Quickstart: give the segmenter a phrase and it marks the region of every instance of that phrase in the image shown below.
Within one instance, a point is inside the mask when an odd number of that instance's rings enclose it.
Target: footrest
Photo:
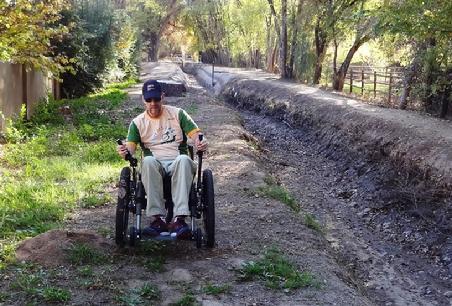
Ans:
[[[161,235],[155,236],[151,236],[143,235],[142,238],[144,240],[151,240],[166,241],[177,240],[176,233],[163,232],[159,234]]]

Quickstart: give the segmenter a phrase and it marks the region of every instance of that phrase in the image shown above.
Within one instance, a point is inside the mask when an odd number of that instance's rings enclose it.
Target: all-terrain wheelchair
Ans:
[[[142,240],[142,229],[141,225],[142,215],[142,211],[147,207],[146,193],[141,178],[141,173],[137,170],[138,166],[138,160],[127,153],[126,159],[131,165],[122,169],[120,176],[118,195],[118,200],[116,209],[115,238],[116,244],[122,248],[126,245],[135,246]],[[215,222],[214,189],[213,176],[210,169],[206,169],[202,171],[202,162],[203,152],[197,152],[198,160],[198,167],[196,177],[193,181],[189,197],[189,201],[191,236],[191,240],[195,241],[197,249],[204,245],[211,249],[215,244]],[[167,209],[166,221],[168,223],[173,219],[173,203],[171,193],[171,177],[167,175],[163,179],[165,208]],[[173,240],[177,238],[169,233],[163,233],[158,236],[151,239],[160,240]],[[189,154],[193,160],[193,147],[189,145]],[[122,145],[122,140],[117,140],[118,144]],[[202,134],[199,139],[202,140]]]

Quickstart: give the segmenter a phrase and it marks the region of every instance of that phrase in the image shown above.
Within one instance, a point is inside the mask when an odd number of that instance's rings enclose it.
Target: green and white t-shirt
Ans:
[[[145,156],[153,156],[159,160],[170,160],[174,159],[180,154],[187,154],[187,136],[190,137],[200,130],[190,116],[182,109],[171,106],[163,105],[162,114],[157,118],[152,118],[145,112],[134,118],[129,127],[127,142],[135,146],[138,144],[142,147]]]

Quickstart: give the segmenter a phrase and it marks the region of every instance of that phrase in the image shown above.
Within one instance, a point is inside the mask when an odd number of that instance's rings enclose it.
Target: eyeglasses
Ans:
[[[149,98],[151,99],[147,99],[144,101],[148,103],[155,102],[160,102],[161,100],[161,98]]]

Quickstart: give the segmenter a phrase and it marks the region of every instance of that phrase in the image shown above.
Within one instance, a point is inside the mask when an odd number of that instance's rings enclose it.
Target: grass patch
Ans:
[[[149,240],[145,240],[140,242],[139,246],[135,251],[137,255],[154,256],[163,256],[166,251],[165,248],[165,243],[160,241]]]
[[[300,207],[296,200],[290,193],[287,188],[277,183],[275,179],[271,176],[267,176],[263,181],[267,184],[258,188],[257,190],[259,194],[275,199],[285,204],[293,210],[293,211],[298,213],[300,211]]]
[[[154,285],[149,283],[145,283],[142,287],[130,290],[125,294],[116,297],[116,300],[124,305],[132,306],[145,304],[146,302],[153,301],[158,301],[161,297],[161,293],[158,288]]]
[[[26,298],[31,299],[35,302],[38,300],[49,302],[51,303],[66,302],[71,299],[71,294],[67,289],[50,286],[47,279],[51,277],[52,272],[47,272],[41,268],[30,265],[18,265],[15,272],[15,280],[10,284],[10,289],[16,292],[24,294]]]
[[[307,227],[312,229],[318,232],[323,232],[323,229],[321,225],[312,214],[306,213],[304,216],[304,222]]]
[[[159,290],[156,286],[152,284],[146,283],[140,289],[139,287],[138,294],[143,298],[144,298],[148,300],[159,300],[161,296],[161,294]]]
[[[104,237],[108,237],[112,235],[113,231],[113,229],[107,226],[102,226],[97,229],[97,232]]]
[[[16,243],[13,241],[8,242],[4,241],[0,241],[0,271],[4,269],[10,264],[15,263],[16,259],[15,258]]]
[[[264,281],[266,286],[273,289],[280,289],[289,290],[312,286],[318,286],[318,283],[315,278],[314,275],[309,272],[304,271],[304,272],[298,270],[297,267],[286,258],[276,249],[272,248],[265,252],[263,258],[256,261],[247,262],[239,271],[239,279],[243,281],[248,281],[258,279]]]
[[[9,294],[2,292],[0,292],[0,303],[2,303],[7,302],[5,301],[9,298]]]
[[[77,270],[78,274],[83,277],[90,277],[94,276],[94,272],[91,266],[82,266],[84,267],[79,267]]]
[[[54,303],[57,302],[66,302],[70,300],[71,296],[70,292],[68,290],[60,288],[54,287],[46,287],[42,292],[42,296],[45,301]]]
[[[165,257],[161,255],[156,255],[151,258],[147,259],[144,264],[144,267],[148,270],[152,272],[162,272],[164,271]]]
[[[8,262],[9,246],[13,239],[20,240],[46,231],[58,225],[73,208],[80,207],[95,207],[113,201],[107,187],[117,180],[120,170],[124,163],[116,153],[115,139],[125,137],[128,128],[115,110],[121,106],[127,95],[121,88],[129,87],[133,82],[114,84],[99,92],[82,98],[67,100],[50,100],[39,102],[31,120],[25,120],[25,108],[18,119],[9,122],[4,138],[7,142],[2,148],[3,152],[0,158],[0,237],[0,267]]]
[[[41,286],[42,287],[44,279],[43,278],[43,273],[36,273],[20,273],[15,280],[11,285],[12,289],[24,292],[27,296],[34,296],[39,294],[39,290]]]
[[[170,306],[193,306],[198,305],[198,304],[195,297],[192,293],[186,293],[180,300],[174,303],[171,303]]]
[[[231,288],[229,284],[220,285],[216,285],[208,283],[207,285],[203,287],[203,292],[209,295],[218,295],[229,292]]]
[[[190,115],[195,115],[197,113],[198,109],[198,105],[194,103],[191,103],[190,105],[185,108],[186,112]]]
[[[100,264],[104,263],[107,258],[108,257],[96,249],[88,245],[84,244],[74,244],[68,251],[68,258],[71,263],[76,265],[87,264]]]

